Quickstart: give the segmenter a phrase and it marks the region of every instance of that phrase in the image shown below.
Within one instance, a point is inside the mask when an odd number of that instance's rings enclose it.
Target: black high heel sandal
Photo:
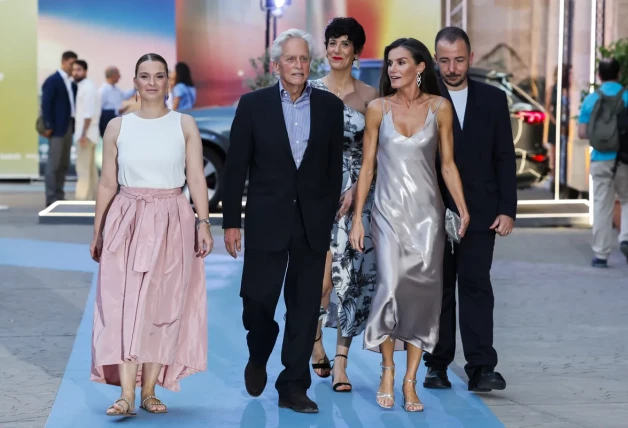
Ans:
[[[316,370],[316,369],[327,370],[326,374],[322,375],[315,372],[320,378],[326,378],[330,376],[331,374],[331,367],[330,362],[327,356],[325,354],[325,358],[320,359],[318,363],[313,363],[311,364],[313,369]],[[314,342],[317,342],[321,340],[322,337],[322,333],[317,340],[316,338]]]
[[[347,382],[339,382],[334,384],[334,377],[332,374],[332,388],[334,392],[339,392],[344,393],[353,391],[352,390],[352,384]],[[334,358],[340,357],[345,358],[348,362],[348,357],[345,355],[341,354],[337,354]],[[338,388],[342,386],[348,386],[349,388],[350,389],[339,390]],[[333,371],[333,366],[332,368],[332,373]]]

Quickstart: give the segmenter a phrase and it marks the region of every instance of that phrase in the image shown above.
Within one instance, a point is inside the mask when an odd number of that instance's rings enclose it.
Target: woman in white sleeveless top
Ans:
[[[166,413],[166,407],[155,395],[156,384],[175,392],[179,390],[179,379],[207,369],[207,324],[205,272],[203,258],[211,252],[213,243],[209,227],[207,191],[202,162],[202,146],[199,131],[192,117],[168,110],[164,103],[168,88],[168,68],[165,60],[157,54],[146,54],[137,61],[134,82],[141,101],[141,110],[110,121],[104,135],[103,167],[97,195],[94,238],[90,247],[91,258],[100,263],[93,327],[91,380],[122,387],[121,397],[106,411],[110,416],[135,416],[135,389],[141,387],[141,407],[151,413]],[[186,180],[197,210],[198,221],[181,190]]]

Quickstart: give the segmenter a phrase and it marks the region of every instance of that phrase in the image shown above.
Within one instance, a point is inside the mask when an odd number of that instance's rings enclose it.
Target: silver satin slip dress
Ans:
[[[433,112],[430,106],[423,128],[410,137],[405,137],[396,130],[393,120],[393,113],[388,102],[383,103],[383,118],[380,126],[377,159],[377,178],[372,215],[371,233],[374,244],[377,270],[377,288],[364,334],[364,348],[379,353],[379,345],[389,338],[395,339],[395,351],[404,350],[409,343],[427,352],[432,352],[439,338],[439,325],[441,308],[444,248],[446,237],[444,227],[444,206],[439,188],[435,164],[439,139],[436,112],[440,106],[442,98]]]

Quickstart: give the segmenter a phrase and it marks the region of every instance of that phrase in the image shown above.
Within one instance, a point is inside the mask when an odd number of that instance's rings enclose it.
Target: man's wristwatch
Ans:
[[[198,219],[197,217],[196,222],[196,226],[198,230],[200,224],[203,223],[207,223],[208,227],[211,227],[210,223],[210,219],[209,218],[205,219]]]

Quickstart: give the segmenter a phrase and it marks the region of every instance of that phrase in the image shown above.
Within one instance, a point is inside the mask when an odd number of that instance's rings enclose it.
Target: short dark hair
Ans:
[[[81,59],[79,59],[74,62],[75,65],[79,65],[81,67],[86,71],[88,70],[88,65],[86,61]]]
[[[463,40],[470,54],[471,48],[470,40],[467,34],[462,28],[456,27],[451,26],[442,28],[437,34],[435,40],[435,51],[437,45],[439,41],[444,40],[451,44],[459,40]]]
[[[71,51],[67,51],[62,54],[62,61],[65,61],[71,59],[75,59],[75,61],[78,57],[78,56],[75,52]]]
[[[186,63],[182,62],[178,62],[175,66],[175,76],[176,83],[182,83],[187,86],[194,87],[194,84],[191,76],[191,72],[189,67]]]
[[[336,17],[331,20],[325,30],[324,37],[325,35],[325,47],[327,47],[330,38],[338,38],[343,36],[347,36],[348,40],[352,42],[356,53],[361,53],[366,42],[366,37],[364,29],[360,23],[355,19],[351,17]]]
[[[144,62],[149,61],[154,61],[159,62],[163,64],[165,68],[166,75],[168,75],[168,66],[166,61],[161,55],[154,53],[148,53],[139,58],[139,59],[136,64],[135,69],[135,77],[137,77],[138,70],[140,65]]]
[[[598,72],[599,76],[602,81],[611,81],[619,79],[620,65],[618,61],[614,58],[604,58],[600,60],[598,67]]]

